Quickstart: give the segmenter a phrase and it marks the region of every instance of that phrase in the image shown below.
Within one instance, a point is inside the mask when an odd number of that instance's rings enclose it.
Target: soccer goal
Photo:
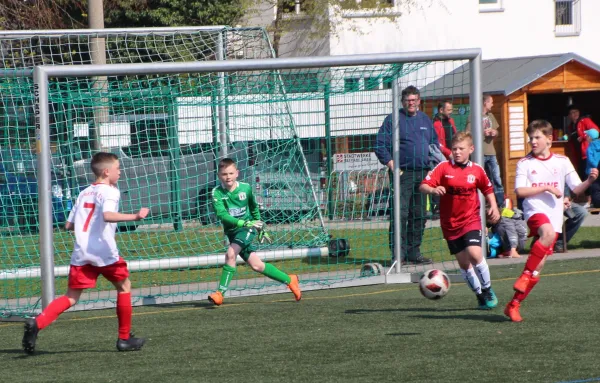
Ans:
[[[0,311],[9,315],[35,312],[65,289],[73,237],[60,229],[74,197],[90,181],[89,160],[95,150],[113,151],[122,159],[121,211],[133,211],[143,206],[151,208],[150,218],[135,225],[121,226],[116,241],[132,272],[134,305],[203,299],[216,287],[225,248],[223,233],[210,207],[209,191],[216,185],[216,162],[225,155],[238,161],[242,181],[252,185],[275,243],[260,247],[259,254],[286,272],[299,274],[303,290],[392,282],[410,282],[412,275],[432,266],[395,264],[393,269],[388,237],[391,201],[399,187],[373,157],[376,134],[385,117],[400,107],[400,90],[409,84],[421,87],[422,110],[432,117],[439,101],[450,100],[463,112],[455,119],[460,130],[468,112],[480,114],[479,50],[285,59],[273,59],[268,37],[262,29],[217,28],[186,33],[204,35],[204,43],[192,43],[193,37],[167,38],[166,32],[125,34],[129,37],[115,46],[113,54],[106,54],[108,65],[37,65],[35,84],[28,73],[5,69],[4,86],[23,87],[22,94],[14,89],[3,94],[22,96],[32,124],[22,126],[22,136],[3,145],[12,149],[27,142],[35,148],[31,183],[39,183],[39,190],[53,191],[21,199],[13,206],[28,206],[28,229],[16,227],[13,213],[5,213],[6,250],[0,269],[0,285],[4,286]],[[436,223],[425,209],[420,213],[425,226],[421,252],[436,261],[436,266],[450,272],[457,268],[446,248]],[[228,296],[284,292],[284,288],[241,266]],[[112,307],[115,299],[109,284],[102,284],[83,296],[76,309]],[[88,35],[87,39],[105,37],[108,48],[111,41],[110,33]],[[397,233],[411,229],[396,218]],[[66,40],[56,40],[53,52],[66,45]],[[396,258],[404,244],[397,235]],[[476,141],[480,133],[477,119],[473,123]],[[134,52],[146,55],[139,59],[126,58]],[[196,55],[184,51],[199,48]],[[459,69],[467,62],[471,70]],[[58,202],[53,192],[62,193]]]

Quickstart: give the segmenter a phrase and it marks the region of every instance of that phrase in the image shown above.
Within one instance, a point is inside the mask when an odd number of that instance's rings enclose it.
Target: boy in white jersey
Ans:
[[[551,124],[544,120],[535,120],[528,125],[527,132],[532,149],[530,153],[518,162],[516,172],[515,191],[518,198],[523,198],[524,215],[530,230],[530,235],[535,237],[533,244],[522,275],[518,278],[513,287],[515,291],[513,299],[506,307],[504,313],[514,322],[521,322],[522,318],[519,311],[520,304],[539,281],[539,275],[545,262],[546,257],[551,254],[558,235],[562,232],[563,218],[563,205],[564,185],[567,184],[574,194],[579,194],[585,191],[598,177],[598,169],[592,169],[587,180],[582,182],[569,159],[565,156],[554,154],[550,151],[553,130]]]
[[[135,214],[124,214],[118,212],[120,193],[116,186],[120,173],[118,157],[111,153],[95,153],[91,161],[91,168],[96,177],[96,181],[80,193],[64,227],[68,230],[74,230],[76,239],[69,272],[67,293],[51,302],[38,317],[27,319],[22,344],[24,351],[30,354],[34,352],[38,332],[52,323],[62,313],[77,303],[84,289],[95,288],[97,279],[100,274],[113,283],[117,290],[117,304],[116,309],[118,320],[119,333],[116,346],[119,351],[130,351],[139,350],[146,341],[142,338],[136,338],[130,333],[132,312],[129,274],[126,262],[119,255],[115,240],[116,222],[135,221],[145,218],[150,210],[145,207]]]

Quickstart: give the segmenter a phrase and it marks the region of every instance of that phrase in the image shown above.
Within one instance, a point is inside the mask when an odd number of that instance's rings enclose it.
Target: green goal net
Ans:
[[[132,272],[134,305],[203,299],[216,288],[227,243],[211,206],[210,192],[217,185],[216,164],[223,155],[237,160],[241,181],[251,185],[274,243],[257,246],[260,257],[288,273],[299,275],[304,290],[365,282],[392,263],[388,241],[392,194],[389,176],[374,156],[377,130],[392,110],[391,83],[422,86],[423,110],[430,114],[440,100],[467,97],[454,87],[469,78],[460,61],[405,63],[355,67],[176,74],[151,74],[101,77],[49,78],[50,137],[52,152],[52,196],[56,295],[65,291],[74,236],[61,229],[77,194],[94,180],[88,165],[95,150],[117,153],[121,163],[121,212],[132,212],[147,206],[151,212],[147,220],[119,225],[117,243]],[[39,36],[3,41],[4,46],[22,53],[0,77],[4,121],[13,126],[0,140],[5,188],[2,192],[1,228],[5,250],[0,257],[0,311],[4,316],[37,312],[40,308],[38,208],[32,81],[30,73],[14,71],[41,64],[89,64],[89,44],[94,34],[64,36]],[[179,61],[236,60],[273,57],[269,41],[263,29],[226,29],[105,35],[107,64]],[[420,250],[446,270],[455,270],[432,212],[429,200],[416,216],[425,229]],[[228,296],[282,291],[286,287],[255,273],[241,262]],[[97,287],[83,295],[78,308],[112,307],[115,297],[109,282],[100,280]],[[450,68],[459,68],[443,86],[426,87]],[[405,272],[418,272],[432,266],[403,265]],[[403,224],[408,231],[414,221]]]

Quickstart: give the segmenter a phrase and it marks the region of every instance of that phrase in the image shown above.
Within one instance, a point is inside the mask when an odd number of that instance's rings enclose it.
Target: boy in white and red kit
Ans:
[[[518,162],[516,172],[515,191],[518,198],[523,198],[524,217],[530,230],[530,236],[535,236],[534,241],[522,275],[518,278],[513,287],[515,291],[513,299],[506,307],[504,313],[514,322],[521,322],[522,318],[519,311],[520,303],[524,300],[539,281],[539,275],[544,265],[547,256],[552,254],[554,245],[558,236],[562,232],[564,203],[563,199],[565,182],[575,195],[583,192],[598,178],[598,169],[592,169],[587,180],[582,182],[569,159],[564,156],[555,154],[550,151],[553,131],[551,124],[544,120],[535,120],[527,127],[527,132],[531,146],[531,152]]]
[[[111,153],[95,153],[91,161],[91,168],[97,180],[80,193],[64,227],[68,230],[74,230],[76,239],[69,271],[67,293],[51,302],[37,318],[29,318],[26,322],[22,344],[24,351],[30,354],[34,354],[38,332],[52,323],[62,313],[77,303],[84,289],[95,288],[98,276],[102,275],[112,283],[117,290],[118,339],[116,346],[119,351],[132,351],[141,349],[145,341],[143,338],[136,338],[130,333],[132,312],[131,297],[131,286],[127,264],[119,254],[115,239],[116,223],[123,221],[136,221],[145,218],[150,210],[145,207],[135,214],[124,214],[118,212],[120,193],[116,186],[120,176],[120,171],[118,157]]]

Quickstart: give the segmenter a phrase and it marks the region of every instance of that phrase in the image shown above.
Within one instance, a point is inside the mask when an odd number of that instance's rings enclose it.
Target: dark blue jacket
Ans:
[[[439,141],[431,120],[427,115],[420,111],[414,116],[407,116],[404,109],[400,109],[400,160],[399,167],[404,170],[409,169],[421,170],[430,168],[429,161],[429,145],[433,144],[439,147]],[[385,119],[377,135],[375,153],[380,162],[385,165],[393,159],[392,132],[392,113],[385,118]]]

